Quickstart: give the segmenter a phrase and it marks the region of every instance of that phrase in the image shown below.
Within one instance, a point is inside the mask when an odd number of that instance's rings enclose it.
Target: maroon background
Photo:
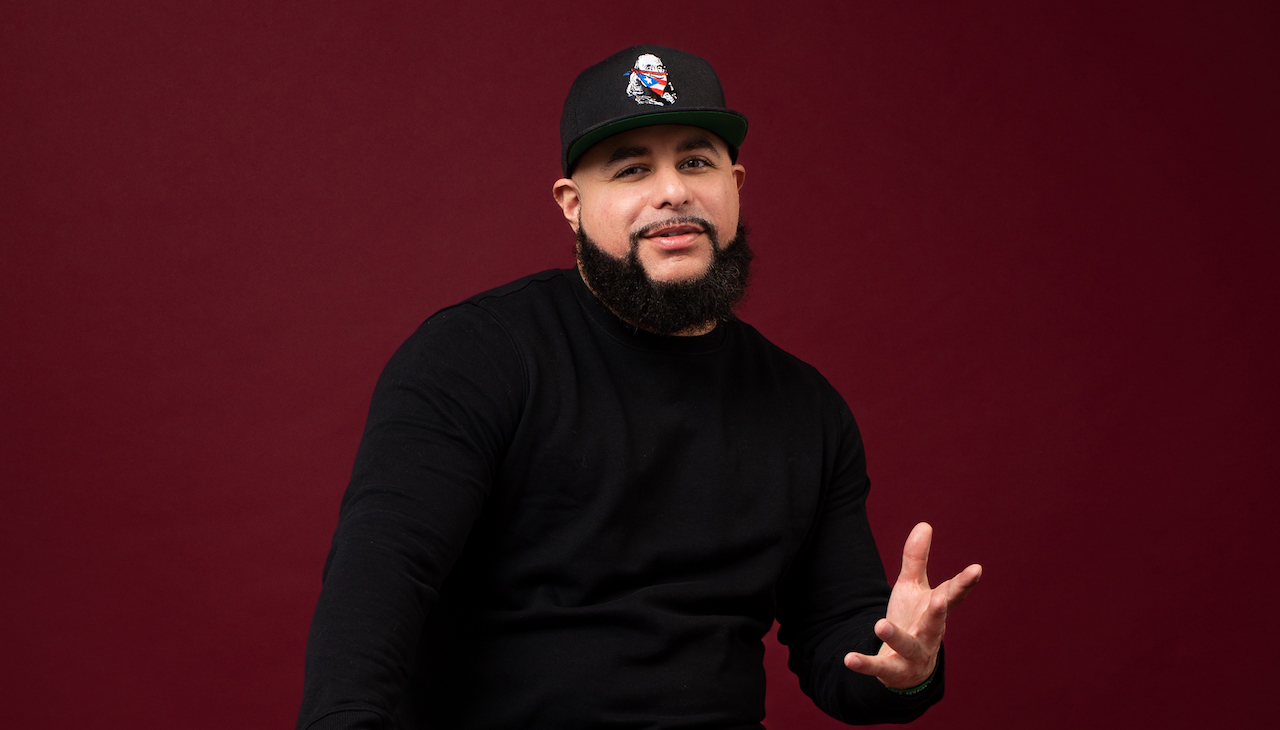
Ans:
[[[749,116],[744,201],[758,251],[758,276],[743,318],[826,374],[849,399],[870,447],[873,521],[892,576],[909,525],[924,518],[936,526],[933,576],[982,561],[987,575],[950,625],[948,698],[917,724],[923,728],[1237,726],[1261,722],[1275,683],[1277,421],[1280,29],[1275,3],[1009,2],[953,3],[636,3],[536,9],[524,3],[448,11],[405,2],[8,3],[0,23],[0,174],[3,524],[0,722],[5,728],[291,727],[300,695],[305,637],[324,557],[376,374],[397,345],[432,310],[533,271],[571,264],[571,236],[549,194],[557,170],[559,105],[576,71],[633,42],[658,42],[699,52],[720,69],[731,105]],[[828,727],[797,688],[775,643],[770,650],[769,728]]]

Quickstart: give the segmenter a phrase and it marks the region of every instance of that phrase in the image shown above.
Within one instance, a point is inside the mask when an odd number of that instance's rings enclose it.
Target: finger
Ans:
[[[941,586],[931,592],[928,603],[916,624],[915,638],[930,651],[935,651],[945,631],[946,620],[949,610],[946,590]]]
[[[932,528],[928,523],[922,522],[916,525],[910,533],[904,546],[902,564],[898,582],[913,582],[921,585],[928,586],[927,573],[927,565],[932,535]]]
[[[855,652],[849,652],[844,659],[845,666],[852,671],[867,675],[879,677],[898,673],[898,669],[891,664],[891,659],[884,657],[867,655]]]
[[[936,646],[940,641],[945,630],[946,620],[951,611],[960,603],[977,582],[981,573],[981,566],[975,564],[970,566],[955,577],[933,589],[924,611],[916,625],[915,636],[927,646]]]
[[[906,660],[916,662],[925,660],[931,652],[919,638],[908,631],[902,629],[886,619],[881,619],[874,627],[874,634],[898,654]]]
[[[946,608],[948,613],[961,603],[981,578],[982,568],[978,563],[969,566],[944,584],[946,589]]]
[[[934,672],[936,665],[936,655],[926,663],[911,663],[896,655],[882,655],[872,656],[850,651],[844,658],[844,665],[852,671],[876,677],[887,686],[905,688],[917,686]]]

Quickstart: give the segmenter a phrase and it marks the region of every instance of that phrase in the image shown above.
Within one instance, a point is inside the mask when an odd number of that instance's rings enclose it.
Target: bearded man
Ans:
[[[739,209],[745,117],[725,107],[719,79],[702,58],[668,48],[639,45],[583,71],[571,88],[562,119],[562,177],[552,190],[577,239],[577,269],[544,271],[433,314],[397,352],[380,378],[328,561],[308,645],[306,686],[298,728],[762,728],[765,682],[762,639],[776,617],[802,687],[826,713],[850,723],[907,722],[943,696],[942,634],[947,614],[978,580],[978,565],[931,590],[925,572],[931,529],[919,524],[907,541],[901,575],[891,593],[866,518],[867,477],[862,442],[845,401],[816,370],[777,348],[732,314],[747,285],[751,255]],[[649,54],[682,89],[678,101],[661,108],[628,95],[628,75]]]

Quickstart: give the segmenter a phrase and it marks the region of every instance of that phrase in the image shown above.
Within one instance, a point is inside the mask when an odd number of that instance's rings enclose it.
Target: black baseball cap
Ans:
[[[626,49],[583,71],[574,81],[565,102],[561,118],[562,168],[565,176],[569,175],[576,160],[593,145],[614,134],[653,124],[684,124],[704,128],[720,136],[729,146],[731,159],[735,161],[747,131],[747,119],[743,114],[726,108],[720,79],[708,62],[693,54],[657,45],[638,45]]]

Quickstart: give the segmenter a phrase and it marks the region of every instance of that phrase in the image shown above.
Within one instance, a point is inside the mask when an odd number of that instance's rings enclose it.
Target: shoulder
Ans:
[[[821,422],[824,433],[841,434],[840,438],[850,438],[854,443],[860,440],[855,419],[844,397],[817,368],[775,344],[749,324],[739,320],[734,322],[737,333],[736,367],[746,372],[746,377],[766,388],[781,405],[784,411],[801,420],[814,418]]]
[[[493,344],[511,344],[513,326],[518,325],[519,314],[534,309],[543,308],[571,293],[563,270],[554,269],[537,273],[477,294],[453,305],[447,306],[430,315],[409,338],[405,344],[411,350],[476,340]]]
[[[550,270],[531,275],[475,295],[455,304],[443,308],[430,315],[400,346],[389,364],[391,370],[419,371],[429,364],[445,362],[462,362],[466,366],[485,361],[505,361],[517,366],[522,358],[513,333],[520,327],[513,319],[513,313],[538,308],[537,302],[554,300],[557,288],[568,290],[567,285],[557,286],[556,280],[565,278],[561,270]]]
[[[552,269],[533,274],[475,295],[454,306],[461,307],[470,305],[497,313],[515,307],[526,307],[542,301],[550,301],[572,294],[566,270]]]
[[[754,362],[756,367],[766,368],[781,379],[800,387],[811,389],[825,397],[832,396],[839,398],[839,394],[816,367],[778,346],[752,326],[740,320],[735,320],[733,324],[737,330],[737,338],[740,343],[741,351],[738,356],[749,362]]]

